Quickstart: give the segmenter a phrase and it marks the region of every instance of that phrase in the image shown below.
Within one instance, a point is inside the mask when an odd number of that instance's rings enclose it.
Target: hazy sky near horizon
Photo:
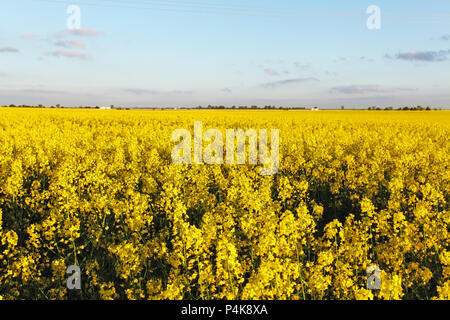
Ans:
[[[67,106],[90,105],[144,106],[251,105],[350,107],[419,105],[450,108],[450,2],[446,0],[415,1],[359,0],[336,1],[252,0],[241,1],[197,0],[81,0],[17,0],[0,2],[0,105],[18,104],[43,105],[61,104]],[[369,16],[365,11],[371,4],[381,7],[381,30],[368,30],[366,23]],[[68,31],[68,5],[78,5],[81,10],[81,29]]]

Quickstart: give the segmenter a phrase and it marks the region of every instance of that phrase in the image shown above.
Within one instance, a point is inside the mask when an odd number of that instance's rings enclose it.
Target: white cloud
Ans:
[[[450,55],[450,50],[430,51],[418,51],[412,50],[414,51],[399,53],[395,55],[395,58],[400,60],[417,61],[436,62],[440,62],[448,60],[448,55]],[[386,53],[385,57],[391,59],[392,57],[391,55],[387,54]]]
[[[19,51],[18,49],[12,47],[6,46],[2,46],[4,47],[0,47],[0,52],[16,53],[20,52]]]
[[[266,83],[262,85],[262,87],[269,88],[273,88],[282,86],[292,84],[307,82],[315,81],[319,81],[319,79],[313,77],[309,77],[307,78],[303,78],[291,79],[283,80],[272,82]]]
[[[135,95],[162,95],[166,94],[173,95],[189,95],[193,93],[193,91],[171,90],[173,91],[163,91],[147,89],[133,88],[127,88],[129,89],[124,89],[125,92],[131,93]]]
[[[69,58],[74,58],[83,59],[83,60],[87,58],[85,54],[76,51],[70,50],[56,50],[58,51],[54,51],[46,53],[47,56],[52,56],[59,57],[61,56]]]
[[[81,48],[85,48],[85,44],[82,40],[76,39],[68,41],[59,41],[55,42],[55,45],[58,46],[66,48],[75,48],[73,47]]]
[[[267,68],[263,71],[267,74],[272,76],[276,76],[279,75],[279,72],[276,70],[272,68]]]
[[[24,33],[22,36],[22,38],[29,39],[36,39],[38,36],[36,34],[32,33]]]
[[[97,30],[93,29],[90,29],[86,27],[82,27],[84,28],[69,30],[70,29],[64,30],[59,32],[54,35],[55,37],[59,38],[72,35],[75,36],[96,36],[101,35],[101,32]]]
[[[350,85],[346,86],[338,86],[331,88],[330,92],[336,92],[346,94],[357,94],[378,93],[392,93],[400,91],[415,91],[418,89],[405,88],[389,87],[385,87],[377,85]]]

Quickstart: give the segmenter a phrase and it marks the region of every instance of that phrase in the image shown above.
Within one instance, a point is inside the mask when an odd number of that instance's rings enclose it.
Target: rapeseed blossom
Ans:
[[[450,189],[450,117],[448,112],[403,112],[211,111],[128,111],[13,109],[1,108],[0,113],[0,299],[450,299],[450,279],[449,195]],[[224,132],[229,128],[278,128],[280,132],[280,168],[274,176],[261,176],[257,165],[177,165],[171,162],[171,133],[178,128],[191,128],[194,121],[202,121],[204,128],[217,128]],[[82,289],[78,292],[66,289],[66,267],[77,264],[81,270]],[[368,290],[366,268],[376,264],[381,270],[381,290]]]

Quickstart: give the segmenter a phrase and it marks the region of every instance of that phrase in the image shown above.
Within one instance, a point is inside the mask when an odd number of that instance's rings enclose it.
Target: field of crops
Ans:
[[[450,299],[450,167],[450,111],[413,112],[395,111],[143,111],[0,108],[0,298],[7,299],[441,299]],[[173,130],[183,128],[193,131],[194,121],[202,121],[204,129],[279,129],[279,171],[269,176],[260,175],[260,165],[175,165],[171,159]],[[68,290],[66,268],[75,264],[81,269],[81,290]],[[381,290],[368,290],[366,268],[375,264],[381,271]]]

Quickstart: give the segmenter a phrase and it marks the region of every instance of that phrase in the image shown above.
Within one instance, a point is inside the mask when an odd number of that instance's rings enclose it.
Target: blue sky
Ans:
[[[422,105],[450,108],[450,4],[449,0],[405,1],[318,0],[309,2],[288,0],[268,1],[170,0],[97,0],[71,1],[16,0],[0,2],[0,104],[60,104],[68,106],[89,105],[146,106],[257,105],[339,107],[343,105],[350,107]],[[81,29],[76,32],[67,30],[67,7],[72,4],[81,8]],[[370,4],[381,8],[381,30],[369,30],[365,24],[369,16],[365,11]]]

